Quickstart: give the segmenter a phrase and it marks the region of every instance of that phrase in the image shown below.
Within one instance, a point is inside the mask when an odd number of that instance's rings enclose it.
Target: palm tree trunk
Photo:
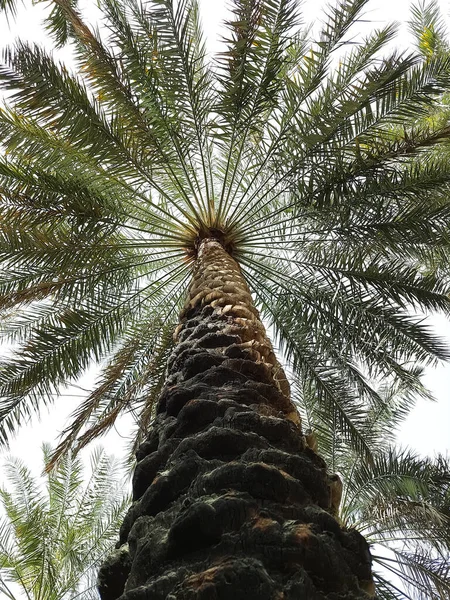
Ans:
[[[290,400],[289,385],[264,329],[239,266],[217,239],[205,238],[199,244],[189,296],[176,333],[178,343],[168,363],[168,380],[159,400],[157,415],[146,442],[139,449],[133,483],[134,502],[122,526],[117,553],[103,565],[98,579],[102,600],[205,600],[226,600],[367,599],[373,592],[369,552],[365,540],[355,531],[342,529],[332,514],[336,509],[334,489],[336,478],[328,476],[325,463],[307,444],[301,430],[299,415]]]

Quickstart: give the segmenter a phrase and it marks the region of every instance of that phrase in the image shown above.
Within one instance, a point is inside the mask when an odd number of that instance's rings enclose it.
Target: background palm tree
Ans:
[[[68,455],[63,457],[56,468],[46,475],[45,488],[29,471],[22,461],[10,457],[6,464],[8,486],[0,490],[0,498],[5,514],[0,521],[0,592],[3,598],[10,600],[25,598],[29,600],[66,600],[99,598],[96,589],[97,570],[102,560],[111,551],[128,504],[128,499],[121,490],[119,464],[100,449],[96,449],[91,456],[90,476],[86,483],[83,479],[83,468],[81,460]],[[48,463],[52,450],[50,446],[43,445],[43,468]]]
[[[394,53],[381,61],[380,52],[395,34],[392,26],[374,32],[360,44],[350,45],[351,31],[367,1],[342,1],[330,8],[315,42],[299,23],[298,4],[291,0],[234,0],[224,51],[213,65],[208,64],[195,1],[101,2],[106,27],[97,33],[83,22],[73,1],[55,0],[48,24],[57,44],[72,41],[78,72],[74,74],[43,50],[21,42],[5,52],[0,79],[10,99],[0,114],[0,130],[5,151],[0,167],[3,332],[19,347],[0,368],[1,432],[4,437],[64,383],[80,375],[93,358],[105,365],[96,389],[78,409],[54,458],[60,457],[76,439],[78,449],[112,425],[122,409],[139,409],[137,444],[144,439],[159,395],[158,415],[149,438],[139,450],[134,489],[135,503],[121,531],[121,543],[129,539],[134,563],[127,587],[154,586],[145,593],[193,593],[213,577],[215,585],[234,580],[227,593],[271,597],[281,584],[262,568],[257,530],[281,550],[295,542],[300,546],[280,566],[272,556],[269,569],[286,569],[286,564],[303,564],[282,585],[285,594],[338,592],[363,597],[362,589],[373,592],[363,540],[339,529],[319,508],[334,513],[333,486],[319,457],[306,447],[287,382],[251,298],[270,324],[297,381],[313,395],[325,418],[368,462],[374,458],[365,437],[363,406],[379,409],[386,405],[372,382],[381,376],[425,395],[413,364],[447,357],[447,350],[413,311],[449,310],[448,287],[435,273],[424,272],[424,263],[448,256],[448,159],[434,150],[447,142],[449,129],[444,120],[424,121],[435,99],[450,86],[448,59],[439,55],[426,60]],[[226,488],[258,499],[255,506],[246,498],[247,519],[238,532],[208,511],[221,512],[211,498]],[[111,561],[102,574],[103,597],[118,597],[121,587],[109,584],[118,562]],[[223,560],[217,581],[203,563],[212,543]],[[248,553],[234,563],[225,542],[235,536]],[[176,578],[169,581],[162,570],[176,564]],[[247,572],[257,578],[260,592],[245,579]],[[331,569],[324,555],[343,562]],[[269,495],[276,490],[291,490],[284,498]],[[287,451],[304,457],[287,463]],[[176,346],[171,335],[180,315]],[[312,564],[323,564],[324,573],[313,573]],[[193,533],[207,522],[212,532]],[[308,481],[305,496],[295,487]],[[275,523],[296,522],[293,530]],[[330,538],[340,549],[327,550]],[[210,500],[199,502],[200,489]],[[233,500],[220,496],[228,508]]]

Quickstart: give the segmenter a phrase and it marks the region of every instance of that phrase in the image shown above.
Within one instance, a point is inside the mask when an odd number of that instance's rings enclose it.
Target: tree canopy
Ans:
[[[0,162],[0,235],[2,335],[15,345],[13,355],[0,364],[1,434],[4,441],[23,419],[51,400],[61,385],[78,377],[93,359],[104,365],[97,387],[79,407],[59,449],[63,452],[77,438],[79,448],[112,425],[119,412],[132,408],[137,411],[138,442],[149,421],[154,400],[162,384],[165,361],[172,345],[172,332],[186,291],[197,240],[213,231],[236,258],[296,380],[310,386],[324,413],[360,451],[370,453],[361,431],[358,405],[383,405],[372,382],[381,377],[403,382],[423,393],[414,363],[430,363],[448,356],[448,350],[423,321],[423,312],[449,310],[448,285],[436,271],[423,266],[448,254],[448,158],[435,150],[448,144],[449,128],[442,112],[439,119],[430,118],[430,109],[450,85],[449,58],[439,53],[428,57],[382,49],[395,38],[395,26],[376,29],[362,41],[353,37],[368,0],[341,0],[325,10],[323,24],[317,34],[302,23],[300,3],[290,0],[233,0],[221,54],[208,57],[196,1],[101,0],[102,22],[98,30],[84,21],[75,1],[54,0],[47,24],[56,46],[70,42],[76,65],[61,65],[51,52],[22,40],[3,51],[0,84],[7,98],[0,114],[3,153]]]
[[[98,28],[87,23],[75,0],[53,0],[46,23],[56,48],[70,44],[75,64],[63,65],[55,53],[21,40],[3,51],[0,82],[5,98],[0,114],[0,331],[14,352],[0,363],[0,436],[3,441],[29,416],[54,398],[62,386],[80,376],[93,359],[103,367],[97,386],[79,406],[55,456],[60,458],[75,441],[77,450],[113,425],[120,412],[132,409],[137,419],[136,447],[148,427],[164,374],[199,241],[212,234],[239,263],[257,304],[283,352],[304,417],[317,429],[324,455],[338,466],[336,447],[344,447],[348,461],[339,468],[351,470],[342,517],[347,524],[363,526],[377,543],[407,533],[406,544],[417,536],[427,551],[413,554],[410,547],[396,548],[398,562],[423,590],[447,576],[438,555],[447,544],[448,462],[421,460],[406,451],[380,450],[388,429],[412,405],[415,394],[425,395],[418,366],[449,357],[446,345],[433,334],[422,316],[433,311],[449,312],[449,117],[450,59],[436,2],[415,6],[411,27],[417,39],[419,54],[385,49],[396,38],[394,25],[375,30],[364,39],[354,37],[368,0],[341,0],[325,10],[319,30],[303,23],[300,4],[293,0],[233,0],[221,54],[209,57],[195,0],[99,0],[103,18]],[[376,384],[381,378],[389,388],[409,389],[400,408]],[[1,0],[0,8],[14,10],[16,1]],[[396,593],[385,589],[384,598]]]

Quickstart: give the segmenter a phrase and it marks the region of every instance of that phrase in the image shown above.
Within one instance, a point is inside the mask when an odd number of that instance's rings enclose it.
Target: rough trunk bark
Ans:
[[[216,239],[201,240],[189,295],[177,332],[178,343],[168,363],[168,379],[158,403],[157,415],[146,442],[139,449],[133,483],[134,502],[122,526],[117,553],[104,564],[98,578],[102,600],[220,600],[357,600],[373,595],[369,551],[365,540],[355,531],[343,529],[332,515],[336,509],[336,478],[327,474],[325,462],[307,445],[297,412],[290,400],[288,382],[270,344],[238,265]]]

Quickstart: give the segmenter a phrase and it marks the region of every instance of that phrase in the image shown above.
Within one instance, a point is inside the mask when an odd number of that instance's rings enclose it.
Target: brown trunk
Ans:
[[[140,447],[133,483],[134,502],[122,526],[117,553],[103,565],[98,579],[102,600],[188,600],[337,600],[366,599],[373,592],[368,545],[356,531],[343,530],[333,516],[338,488],[336,477],[327,475],[325,462],[307,445],[301,430],[298,414],[290,400],[288,382],[272,348],[237,263],[215,239],[205,239],[200,242],[190,293],[177,330],[178,343],[168,363],[168,380],[159,400],[157,415],[146,442]]]

